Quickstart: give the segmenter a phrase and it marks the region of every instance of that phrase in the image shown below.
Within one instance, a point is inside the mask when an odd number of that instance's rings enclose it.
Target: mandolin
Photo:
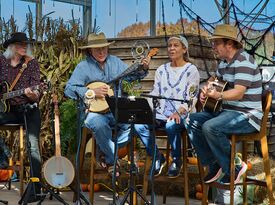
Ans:
[[[69,160],[65,157],[61,156],[60,139],[59,113],[57,95],[53,94],[52,99],[54,106],[54,117],[55,115],[54,122],[55,144],[55,156],[54,156],[47,160],[43,166],[43,174],[46,181],[51,186],[59,189],[70,185],[72,182],[74,178],[75,174],[74,166],[72,164],[70,160]]]
[[[109,108],[107,101],[106,103],[105,97],[97,97],[93,100],[89,101],[89,108],[88,108],[90,112],[104,113],[105,112],[110,109]],[[106,85],[108,86],[108,96],[113,96],[114,94],[114,93],[110,86],[103,82],[92,82],[85,86],[89,89],[92,89]],[[135,62],[122,73],[119,75],[122,76],[127,73],[130,73],[136,70],[137,70],[140,65],[140,62]],[[147,56],[148,57],[150,58],[158,53],[159,48],[154,48],[150,50]]]
[[[212,112],[216,112],[220,110],[221,110],[222,101],[221,100],[217,100],[213,98],[209,97],[207,97],[203,105],[203,108],[208,111]],[[216,77],[213,81],[210,81],[208,87],[209,85],[210,89],[215,89],[219,92],[222,92],[227,89],[228,85],[229,84],[225,81],[218,80]]]
[[[25,90],[26,88],[13,91],[9,91],[10,86],[8,82],[4,81],[0,84],[1,95],[0,93],[0,113],[9,112],[10,110],[10,106],[8,101],[9,99],[23,95],[24,95]],[[43,83],[45,82],[41,83],[41,84],[29,87],[32,90],[38,90],[42,91],[48,89],[48,87],[47,83]]]

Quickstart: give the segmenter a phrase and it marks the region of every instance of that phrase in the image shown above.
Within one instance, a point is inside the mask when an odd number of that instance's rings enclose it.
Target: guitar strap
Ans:
[[[33,58],[27,57],[25,57],[25,61],[22,65],[22,67],[19,71],[16,77],[9,88],[9,92],[12,91],[12,90],[18,81],[24,71],[27,67],[28,62]]]

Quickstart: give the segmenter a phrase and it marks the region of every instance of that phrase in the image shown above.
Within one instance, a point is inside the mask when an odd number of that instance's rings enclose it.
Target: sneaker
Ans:
[[[180,171],[182,167],[182,161],[179,159],[174,158],[170,166],[169,165],[168,173],[168,177],[171,178],[175,178],[179,176],[180,175]]]
[[[160,157],[158,157],[155,163],[155,167],[154,176],[159,176],[161,173],[166,164],[166,162],[165,158],[163,154],[161,154]]]
[[[222,173],[222,168],[219,168],[221,167],[217,164],[219,163],[214,163],[214,164],[209,166],[209,171],[207,175],[205,176],[203,180],[204,180],[204,183],[211,183],[217,180],[221,177]]]
[[[245,164],[243,161],[241,165],[236,165],[235,170],[235,179],[234,184],[236,184],[240,182],[240,179],[242,175],[246,172],[247,168],[246,162]],[[228,185],[230,184],[230,176],[229,174],[225,174],[221,179],[220,182],[221,184]]]

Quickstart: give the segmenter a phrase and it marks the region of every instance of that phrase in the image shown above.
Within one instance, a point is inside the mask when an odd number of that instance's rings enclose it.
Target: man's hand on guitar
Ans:
[[[24,90],[24,94],[31,100],[34,101],[38,101],[39,97],[39,92],[36,90],[32,91],[34,90],[31,90],[31,88],[27,88]]]
[[[103,98],[108,94],[108,88],[109,90],[108,85],[104,85],[102,86],[101,86],[94,88],[93,89],[94,92],[96,97]]]

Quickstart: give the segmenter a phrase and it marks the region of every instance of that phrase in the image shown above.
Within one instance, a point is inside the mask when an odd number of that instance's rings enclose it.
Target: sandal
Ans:
[[[98,162],[97,162],[99,166],[103,168],[103,169],[107,169],[107,165],[105,161],[105,156],[104,155],[100,155],[98,159]]]

